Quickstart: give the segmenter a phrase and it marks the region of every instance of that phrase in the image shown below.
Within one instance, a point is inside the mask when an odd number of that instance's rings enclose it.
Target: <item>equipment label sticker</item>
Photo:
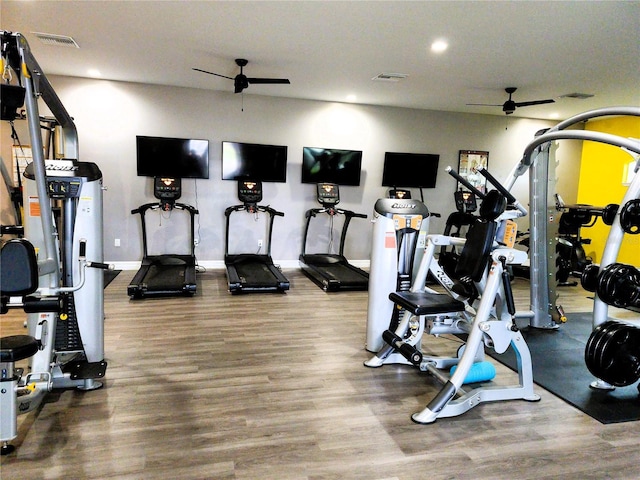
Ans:
[[[385,237],[385,248],[390,248],[395,249],[396,247],[396,239],[395,232],[386,232]]]
[[[29,200],[28,210],[29,212],[29,216],[34,217],[40,217],[41,213],[40,205],[38,197],[32,196],[30,196],[28,200]]]

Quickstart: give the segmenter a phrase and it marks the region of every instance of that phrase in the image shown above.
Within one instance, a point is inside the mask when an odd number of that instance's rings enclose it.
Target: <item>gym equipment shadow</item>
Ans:
[[[557,330],[546,330],[527,327],[522,329],[522,333],[531,351],[534,382],[603,424],[627,422],[640,420],[640,396],[636,385],[619,387],[612,391],[594,390],[588,386],[595,378],[587,369],[584,358],[585,347],[592,330],[591,312],[567,314],[568,321]],[[502,355],[497,355],[489,350],[487,352],[491,357],[517,372],[515,353],[510,349]]]
[[[122,270],[104,270],[104,288],[106,288],[117,276]]]

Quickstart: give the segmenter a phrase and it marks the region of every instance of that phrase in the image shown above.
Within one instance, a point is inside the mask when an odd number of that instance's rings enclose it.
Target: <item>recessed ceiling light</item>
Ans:
[[[349,102],[355,102],[357,98],[358,97],[354,94],[350,94],[346,96],[346,101]]]
[[[432,43],[431,47],[431,51],[435,53],[441,53],[448,49],[448,43],[444,40],[437,40]]]
[[[91,77],[101,77],[101,72],[97,69],[89,69],[87,72],[87,74]]]

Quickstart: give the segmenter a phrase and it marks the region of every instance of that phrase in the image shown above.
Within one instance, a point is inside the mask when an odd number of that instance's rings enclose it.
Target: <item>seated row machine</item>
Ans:
[[[487,172],[483,173],[497,189],[487,193],[480,206],[478,220],[470,226],[465,239],[441,235],[428,235],[424,255],[410,290],[390,293],[389,299],[404,312],[396,328],[384,332],[382,336],[386,344],[376,355],[364,364],[369,367],[378,367],[391,363],[413,364],[423,371],[428,371],[445,385],[423,411],[413,414],[412,421],[423,424],[432,423],[438,418],[460,415],[482,402],[517,399],[537,401],[541,398],[534,392],[530,351],[515,323],[516,314],[507,265],[520,264],[526,260],[526,252],[512,248],[515,238],[515,223],[512,219],[522,216],[527,212],[508,191]],[[485,345],[501,355],[511,346],[517,357],[519,383],[511,386],[480,385],[468,391],[462,389],[462,384],[488,380],[481,371],[487,364],[483,362]],[[457,357],[427,356],[423,348],[422,340],[425,333],[436,335],[451,334],[468,337]],[[455,269],[456,283],[445,274],[434,256],[436,249],[443,246],[463,247]],[[425,285],[430,271],[447,293],[438,293]],[[442,373],[440,369],[456,366],[450,378]],[[455,172],[449,171],[455,178],[459,177]]]

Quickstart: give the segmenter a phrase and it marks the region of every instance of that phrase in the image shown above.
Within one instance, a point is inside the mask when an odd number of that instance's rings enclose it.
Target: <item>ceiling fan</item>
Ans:
[[[240,68],[240,73],[234,77],[231,77],[195,68],[193,70],[224,78],[230,79],[234,81],[234,93],[240,93],[251,84],[290,84],[289,79],[277,78],[257,78],[247,77],[243,72],[243,67],[248,64],[248,60],[244,59],[236,59],[235,62]]]
[[[508,115],[514,113],[517,107],[521,107],[552,103],[556,102],[552,99],[537,100],[524,102],[516,102],[512,100],[512,94],[518,89],[515,87],[508,87],[504,89],[509,96],[507,101],[503,105],[497,104],[479,104],[471,103],[466,105],[473,106],[502,106],[503,112]]]

